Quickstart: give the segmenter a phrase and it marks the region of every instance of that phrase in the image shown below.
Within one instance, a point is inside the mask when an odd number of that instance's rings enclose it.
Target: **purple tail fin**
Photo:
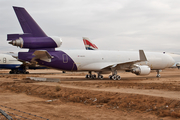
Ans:
[[[13,6],[15,12],[21,26],[21,29],[22,27],[24,33],[29,33],[33,36],[31,37],[47,37],[47,36],[44,32],[34,20],[25,9],[21,7],[17,7]]]

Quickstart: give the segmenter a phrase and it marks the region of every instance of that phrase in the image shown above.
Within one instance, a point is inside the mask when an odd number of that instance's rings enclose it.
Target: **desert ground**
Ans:
[[[30,74],[8,74],[9,70],[0,70],[0,109],[4,111],[13,118],[13,120],[19,119],[22,120],[28,120],[32,119],[41,120],[89,120],[137,120],[175,120],[180,119],[180,71],[176,68],[169,68],[162,71],[160,78],[156,78],[156,72],[152,72],[147,76],[137,76],[131,73],[127,73],[123,72],[118,73],[123,79],[115,81],[113,80],[109,80],[108,75],[104,75],[104,80],[94,79],[85,79],[86,72],[70,72],[62,73],[62,71],[55,70],[51,69],[37,70],[29,70]],[[59,79],[59,82],[46,82],[30,80],[31,79],[27,77],[36,77],[54,79]],[[5,119],[5,117],[0,114],[0,119]]]

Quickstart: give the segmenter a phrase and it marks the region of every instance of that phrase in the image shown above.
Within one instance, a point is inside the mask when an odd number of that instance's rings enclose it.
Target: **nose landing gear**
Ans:
[[[157,74],[156,77],[158,77],[158,78],[162,76],[160,74],[161,70],[156,70]]]

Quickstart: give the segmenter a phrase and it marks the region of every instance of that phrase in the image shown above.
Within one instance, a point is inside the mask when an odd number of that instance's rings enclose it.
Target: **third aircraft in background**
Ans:
[[[29,69],[45,69],[45,67],[42,67],[38,65],[27,63],[29,62],[19,60],[17,56],[18,55],[12,52],[11,52],[9,53],[0,54],[0,69],[10,69],[12,70],[8,73],[13,74],[26,74],[30,73],[26,70]]]
[[[13,7],[14,9],[20,24],[24,33],[25,34],[8,34],[8,38],[6,38],[10,41],[9,43],[15,46],[19,46],[21,48],[25,48],[30,50],[27,52],[18,52],[18,59],[23,61],[27,61],[31,63],[34,63],[48,67],[58,69],[64,71],[87,71],[90,73],[85,76],[88,78],[94,78],[97,76],[91,73],[96,72],[98,78],[103,79],[102,74],[109,73],[113,73],[108,78],[115,80],[120,80],[121,78],[117,73],[118,70],[122,71],[131,72],[137,75],[148,75],[151,70],[157,70],[157,77],[160,77],[159,71],[165,68],[172,66],[175,63],[172,57],[166,54],[154,52],[144,52],[143,50],[135,51],[119,51],[97,50],[55,50],[55,48],[60,47],[62,43],[61,39],[58,37],[51,37],[47,36],[44,32],[33,19],[24,8],[18,7]]]

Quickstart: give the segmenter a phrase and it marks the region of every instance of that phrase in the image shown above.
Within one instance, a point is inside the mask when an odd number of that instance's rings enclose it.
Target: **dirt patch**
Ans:
[[[108,80],[107,77],[109,75],[105,75],[105,80],[96,80],[84,79],[85,73],[65,73],[48,70],[43,73],[39,71],[26,75],[10,75],[5,72],[0,75],[0,98],[1,102],[0,105],[11,107],[22,111],[29,112],[35,115],[41,116],[45,118],[56,119],[83,119],[125,119],[144,120],[161,119],[165,120],[172,119],[180,119],[180,102],[178,96],[180,92],[180,77],[178,69],[168,69],[161,73],[162,78],[158,78],[154,77],[157,73],[152,73],[148,76],[144,77],[140,77],[129,73],[119,73],[122,77],[122,81],[116,81]],[[60,83],[38,82],[26,79],[26,77],[33,77],[37,77],[58,78],[62,81]],[[171,95],[177,96],[177,97],[169,96]],[[31,117],[27,118],[36,119]]]
[[[60,101],[69,102],[80,103],[88,105],[93,105],[97,107],[98,108],[103,108],[115,110],[129,111],[150,112],[159,116],[163,117],[167,116],[176,117],[180,117],[180,101],[176,100],[159,97],[148,96],[144,95],[130,94],[115,93],[109,92],[105,92],[93,91],[76,89],[59,87],[61,86],[60,85],[56,86],[49,86],[37,85],[27,84],[31,82],[28,82],[24,83],[24,81],[21,83],[12,82],[10,83],[3,83],[0,88],[5,88],[6,90],[10,90],[16,93],[24,93],[28,95],[31,95],[36,96],[41,98],[52,99],[52,101],[47,102],[50,104],[58,104],[60,98]]]
[[[111,87],[124,88],[145,89],[155,89],[160,90],[175,91],[180,91],[180,84],[174,85],[176,84],[168,83],[125,83],[125,81],[115,81],[111,82],[99,82],[95,83],[87,82],[63,82],[61,83],[68,84],[69,84],[77,86],[81,86],[94,87],[92,86],[97,87]]]

